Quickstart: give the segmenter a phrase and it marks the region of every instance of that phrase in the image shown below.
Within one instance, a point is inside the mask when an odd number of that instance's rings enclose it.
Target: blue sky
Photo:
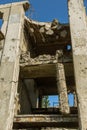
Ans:
[[[40,21],[51,21],[55,18],[56,18],[60,21],[58,22],[67,23],[68,23],[68,15],[67,10],[68,12],[67,5],[67,1],[69,0],[29,0],[31,7],[29,11],[28,16],[35,20]],[[24,0],[0,0],[0,4],[10,3],[12,2],[16,2],[18,1],[19,2]],[[86,2],[84,2],[86,7],[87,7],[87,0],[83,0]]]
[[[29,13],[29,17],[30,15],[32,19],[39,21],[51,21],[55,18],[57,18],[60,22],[65,23],[69,22],[68,21],[67,6],[67,0],[29,0],[30,2],[31,7]],[[10,3],[11,2],[22,1],[24,0],[0,0],[0,4]]]
[[[59,105],[59,101],[58,96],[49,96],[50,106],[56,107],[55,106]],[[69,104],[71,106],[75,105],[74,104],[74,98],[73,94],[70,93],[68,96]]]
[[[51,21],[55,18],[57,18],[60,22],[65,23],[69,22],[68,21],[67,5],[67,0],[30,0],[31,8],[29,9],[33,11],[31,11],[32,17],[33,19],[41,21]]]

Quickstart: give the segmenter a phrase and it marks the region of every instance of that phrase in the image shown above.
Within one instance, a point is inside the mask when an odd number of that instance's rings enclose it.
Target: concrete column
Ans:
[[[28,89],[25,83],[25,80],[20,80],[18,88],[19,99],[20,109],[19,114],[31,114],[31,110],[32,106],[30,98]]]
[[[23,5],[26,5],[26,2],[21,3],[9,4],[9,7],[7,4],[7,8],[10,8],[8,23],[7,27],[6,28],[6,34],[5,38],[3,51],[2,56],[0,68],[0,120],[0,130],[12,130],[13,121],[14,113],[14,106],[15,98],[17,90],[18,83],[19,69],[19,49],[21,36],[21,32],[23,27],[24,21],[24,10]],[[6,4],[5,6],[3,6],[1,4],[0,9],[6,8]]]
[[[74,94],[74,107],[77,107],[77,97],[76,92],[72,93]]]
[[[34,79],[25,79],[25,82],[29,96],[32,108],[36,108],[37,106],[37,102],[38,94],[38,90],[36,85]]]
[[[60,63],[58,62],[60,57],[62,57],[62,52],[58,51],[56,53],[57,65],[56,63],[57,75],[57,83],[59,98],[59,105],[61,113],[66,114],[67,114],[71,111],[70,110],[68,102],[68,99],[67,88],[65,76],[64,67],[63,63]]]
[[[69,14],[70,24],[71,34],[72,44],[73,58],[74,66],[75,76],[77,96],[78,109],[79,121],[79,129],[82,130],[86,130],[87,128],[87,21],[86,14],[83,2],[83,0],[69,0],[68,2]]]
[[[6,36],[8,23],[9,20],[10,8],[6,8],[8,7],[4,8],[0,8],[0,12],[3,14],[2,17],[3,23],[1,27],[1,31],[3,32],[4,36]],[[0,42],[0,61],[1,63],[2,54],[5,41],[5,39],[1,41]]]

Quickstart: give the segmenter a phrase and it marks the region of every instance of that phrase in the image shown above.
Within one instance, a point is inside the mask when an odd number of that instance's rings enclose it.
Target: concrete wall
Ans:
[[[18,91],[19,95],[20,105],[20,114],[28,114],[32,113],[31,110],[31,108],[36,108],[37,104],[38,91],[34,80],[32,79],[27,79],[25,80],[20,80]]]

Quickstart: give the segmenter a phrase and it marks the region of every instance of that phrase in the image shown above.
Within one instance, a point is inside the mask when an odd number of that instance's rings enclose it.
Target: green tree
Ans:
[[[50,96],[44,96],[42,100],[42,108],[48,108],[50,106],[49,97]]]

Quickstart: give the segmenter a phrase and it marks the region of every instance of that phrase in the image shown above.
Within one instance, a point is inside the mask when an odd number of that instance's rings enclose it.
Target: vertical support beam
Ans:
[[[31,102],[32,108],[36,108],[37,104],[38,92],[37,86],[34,80],[35,79],[25,79],[25,82],[29,96]]]
[[[79,119],[79,129],[82,130],[86,130],[87,128],[87,21],[86,14],[83,2],[83,0],[69,0],[68,3],[69,13],[70,25],[71,33],[72,45],[73,57],[74,65],[75,77],[76,83],[76,87],[78,102],[77,101],[78,105]]]
[[[26,4],[26,2],[24,3],[20,3],[10,4],[8,8],[10,8],[9,19],[8,21],[7,32],[5,37],[5,41],[2,56],[0,68],[0,119],[1,117],[0,124],[0,130],[12,130],[13,121],[14,113],[14,107],[15,97],[17,89],[18,84],[19,70],[19,49],[21,36],[21,32],[23,28],[24,20],[24,11],[23,4]],[[2,6],[3,9],[5,7],[3,6]],[[1,5],[0,8],[1,9]]]
[[[25,80],[21,79],[19,81],[18,90],[19,98],[20,110],[19,114],[31,114],[31,110],[32,106],[30,98],[28,89],[26,85]],[[29,86],[28,85],[28,87],[29,87]]]
[[[62,56],[62,52],[58,51],[56,53],[57,65],[56,63],[57,75],[57,83],[59,98],[59,105],[61,113],[66,114],[67,114],[71,111],[70,110],[68,102],[68,98],[67,89],[65,75],[64,69],[64,65],[62,63],[58,63],[60,57]]]
[[[4,36],[6,36],[8,23],[10,11],[10,8],[6,8],[8,7],[4,8],[1,8],[0,10],[3,14],[2,19],[3,19],[3,23],[1,29],[2,33],[3,31]],[[5,39],[1,41],[0,44],[0,61],[1,63],[2,54],[5,41]]]
[[[76,92],[72,93],[74,94],[74,107],[77,107],[77,97]]]

